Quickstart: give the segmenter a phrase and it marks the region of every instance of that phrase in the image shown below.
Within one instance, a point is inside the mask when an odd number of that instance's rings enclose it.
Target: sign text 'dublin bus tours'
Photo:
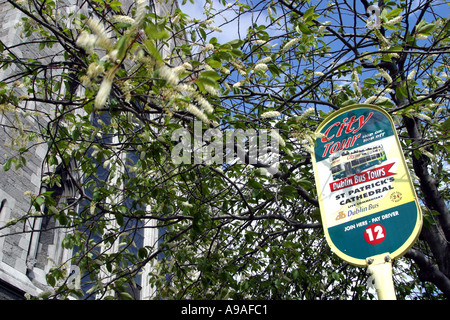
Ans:
[[[313,161],[322,219],[327,240],[332,249],[343,259],[355,265],[366,266],[366,258],[387,252],[394,259],[404,254],[415,241],[421,229],[422,219],[420,209],[391,118],[383,109],[369,105],[355,105],[341,109],[330,116],[319,126],[316,132],[321,134],[316,143]]]

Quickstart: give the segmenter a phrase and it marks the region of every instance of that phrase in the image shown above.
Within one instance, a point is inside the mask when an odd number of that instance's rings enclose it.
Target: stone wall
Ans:
[[[41,190],[42,174],[51,169],[43,167],[43,161],[46,155],[46,141],[41,141],[37,144],[29,146],[26,159],[26,166],[17,170],[13,168],[5,173],[0,167],[0,299],[19,299],[25,292],[34,296],[47,289],[45,278],[45,274],[54,263],[59,263],[70,257],[70,252],[61,249],[62,234],[56,229],[44,232],[39,232],[43,223],[51,229],[55,223],[53,219],[47,220],[40,218],[17,224],[10,228],[4,228],[5,224],[14,219],[18,219],[28,213],[30,208],[30,197],[27,192],[38,194]],[[0,39],[5,47],[13,48],[9,52],[4,51],[2,59],[7,58],[7,52],[18,58],[34,58],[54,55],[58,48],[39,50],[37,44],[25,44],[20,32],[20,28],[15,27],[21,22],[22,13],[6,2],[1,2],[0,7]],[[22,115],[12,112],[0,113],[0,165],[3,166],[7,157],[18,154],[7,146],[14,142],[18,128],[18,118]],[[174,10],[174,1],[156,0],[149,4],[157,14]],[[39,131],[41,126],[45,125],[45,119],[29,117],[25,120],[20,118],[27,130]],[[6,80],[12,84],[16,79],[14,75],[21,72],[20,65],[5,71],[0,69],[0,81]],[[27,104],[27,108],[42,110],[50,110],[48,106],[41,104]],[[77,0],[65,0],[68,9],[76,7]],[[15,89],[26,93],[22,83],[15,83]],[[135,1],[125,0],[125,8],[129,8]],[[45,57],[41,62],[46,63]]]

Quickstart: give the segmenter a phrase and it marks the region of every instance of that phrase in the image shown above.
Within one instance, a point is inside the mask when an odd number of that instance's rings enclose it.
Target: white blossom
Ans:
[[[184,66],[178,66],[174,68],[173,67],[173,72],[177,75],[184,73],[186,70]]]
[[[212,26],[208,26],[207,29],[218,32],[222,32],[222,29],[218,28],[220,27]]]
[[[392,83],[392,79],[390,75],[384,70],[383,69],[379,69],[379,73],[375,75],[376,77],[381,76],[386,79],[388,83]]]
[[[115,15],[111,17],[111,22],[116,23],[127,23],[133,25],[136,23],[136,20],[128,16],[122,15]]]
[[[357,83],[361,82],[360,81],[358,73],[355,69],[352,73],[352,79]]]
[[[209,51],[215,50],[214,49],[214,45],[209,43],[210,44],[205,45],[204,49],[203,50],[204,52]]]
[[[417,40],[426,39],[428,38],[428,35],[424,34],[419,34],[421,33],[415,35],[415,36]]]
[[[370,97],[365,100],[365,103],[370,104],[378,99],[378,97],[376,96],[372,96]]]
[[[359,87],[357,82],[356,81],[352,83],[353,88],[355,92],[359,93]]]
[[[176,88],[179,92],[192,93],[194,93],[196,91],[194,87],[186,84],[179,84]]]
[[[261,116],[261,118],[265,119],[266,118],[272,118],[277,117],[281,115],[281,113],[277,111],[266,111],[268,112],[264,112]]]
[[[103,80],[100,87],[95,99],[95,109],[98,109],[104,106],[109,95],[111,90],[112,84],[112,77],[108,76],[106,76]]]
[[[265,40],[257,39],[259,40],[254,40],[251,42],[257,45],[263,45],[267,43],[267,41]]]
[[[136,3],[136,13],[134,26],[140,26],[143,21],[146,14],[147,13],[146,10],[147,1],[145,0],[137,0]]]
[[[259,63],[265,64],[272,61],[272,57],[267,57],[265,58],[264,58],[258,61],[256,64],[261,64]]]
[[[218,90],[212,86],[208,85],[205,84],[204,87],[207,92],[214,96],[218,96],[219,94]]]
[[[187,111],[195,116],[204,122],[208,124],[210,123],[210,122],[206,115],[199,109],[194,105],[193,104],[189,104],[186,108]]]
[[[178,84],[179,80],[178,76],[174,71],[173,69],[167,66],[164,66],[159,69],[159,75],[170,84],[174,85]]]
[[[195,99],[204,110],[208,113],[212,113],[214,110],[210,103],[203,97],[199,95],[195,98]]]
[[[330,25],[331,23],[331,21],[327,21],[324,23],[322,23],[318,30],[319,33],[323,33],[324,29],[325,31],[326,26]]]
[[[90,78],[95,78],[101,75],[102,75],[105,70],[103,66],[98,64],[95,62],[94,62],[90,64],[87,71],[87,76]]]
[[[417,70],[410,70],[412,71],[408,74],[407,79],[408,80],[413,80],[415,75],[417,72]]]
[[[193,67],[190,63],[186,62],[184,62],[183,65],[184,68],[187,69],[192,69]]]
[[[307,111],[306,109],[302,115],[304,117],[309,116],[307,115],[314,114],[315,112],[315,108],[313,107],[308,108]]]
[[[255,65],[254,68],[255,71],[264,71],[268,69],[268,68],[267,64],[263,63],[259,63]]]
[[[283,138],[279,135],[278,130],[272,129],[271,128],[271,133],[272,137],[274,137],[279,143],[282,147],[285,147],[286,144]]]
[[[90,50],[94,49],[98,37],[95,35],[91,34],[86,31],[83,31],[79,36],[76,42],[77,46],[78,46],[87,50],[88,51],[92,51]]]
[[[393,25],[402,21],[403,17],[404,16],[399,16],[397,17],[392,19],[386,22],[384,25]]]
[[[286,43],[282,49],[285,51],[289,49],[299,42],[302,39],[300,38],[295,38],[291,40],[287,43]]]
[[[88,26],[90,27],[92,31],[97,37],[95,44],[95,45],[103,48],[108,49],[110,48],[112,43],[110,38],[106,31],[106,30],[103,24],[100,20],[94,18],[90,18],[87,22]]]
[[[186,207],[191,208],[193,207],[193,205],[189,203],[184,201],[184,202],[181,203],[182,205]]]

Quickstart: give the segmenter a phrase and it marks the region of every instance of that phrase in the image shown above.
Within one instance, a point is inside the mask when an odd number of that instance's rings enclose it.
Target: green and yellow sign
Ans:
[[[391,117],[381,108],[375,106],[361,104],[342,108],[324,120],[315,132],[319,134],[314,151],[313,163],[322,219],[327,241],[336,254],[349,263],[360,266],[367,266],[366,258],[386,253],[393,259],[401,256],[410,248],[419,235],[422,224],[422,216],[418,202]]]

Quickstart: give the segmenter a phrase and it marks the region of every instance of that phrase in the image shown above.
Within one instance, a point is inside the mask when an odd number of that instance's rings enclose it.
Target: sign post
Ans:
[[[312,157],[322,221],[327,242],[335,253],[344,260],[354,265],[367,268],[375,280],[375,284],[380,299],[396,299],[392,279],[392,261],[406,253],[418,237],[422,224],[422,215],[391,116],[381,108],[366,104],[359,104],[342,108],[325,119],[316,130],[318,136]]]

